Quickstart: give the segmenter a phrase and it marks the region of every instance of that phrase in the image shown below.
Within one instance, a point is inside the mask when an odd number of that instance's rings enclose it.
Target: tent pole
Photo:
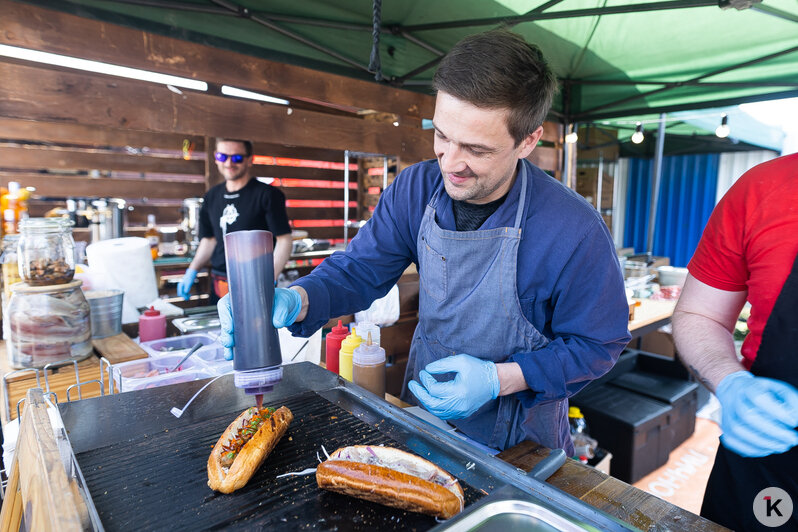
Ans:
[[[647,244],[647,254],[650,258],[653,253],[653,243],[657,213],[662,167],[664,147],[665,129],[665,113],[661,113],[659,119],[659,124],[656,143],[656,150],[654,164],[653,181],[651,195]]]

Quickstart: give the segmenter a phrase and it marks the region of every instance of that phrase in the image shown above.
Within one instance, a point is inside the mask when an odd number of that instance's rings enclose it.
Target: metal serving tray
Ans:
[[[491,530],[514,523],[536,524],[538,530],[567,529],[629,530],[629,526],[506,463],[475,448],[313,364],[306,362],[284,366],[284,379],[264,400],[267,405],[288,405],[296,416],[288,432],[247,486],[231,495],[216,494],[207,488],[205,467],[212,445],[230,421],[254,400],[233,386],[232,376],[221,377],[199,396],[179,419],[168,413],[173,406],[180,408],[205,383],[201,381],[96,398],[59,405],[82,484],[86,486],[89,511],[95,530],[140,529],[270,528],[289,529],[305,528],[346,530],[461,529]],[[329,452],[341,445],[362,444],[398,446],[431,460],[459,478],[466,493],[466,510],[444,524],[432,519],[317,489],[314,475],[276,478],[280,474],[316,466],[322,443]]]

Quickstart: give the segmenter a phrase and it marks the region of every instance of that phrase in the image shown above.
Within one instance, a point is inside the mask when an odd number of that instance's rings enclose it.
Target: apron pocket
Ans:
[[[423,290],[432,298],[438,301],[442,301],[446,298],[447,290],[447,274],[446,257],[431,247],[426,239],[422,237],[423,241],[423,252],[420,258],[420,283]]]

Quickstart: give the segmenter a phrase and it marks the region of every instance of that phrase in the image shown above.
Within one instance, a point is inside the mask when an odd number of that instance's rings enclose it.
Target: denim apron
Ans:
[[[518,164],[518,177],[521,181],[521,192],[514,226],[472,231],[451,231],[440,228],[435,220],[435,209],[445,191],[442,181],[426,208],[417,239],[420,282],[419,299],[419,322],[414,335],[404,380],[402,399],[412,404],[418,403],[406,385],[412,379],[418,381],[418,373],[433,361],[460,353],[499,363],[505,362],[514,353],[529,352],[542,348],[550,341],[523,316],[518,298],[517,283],[517,255],[522,232],[521,223],[525,216],[527,178],[525,165]],[[449,422],[469,437],[492,448],[503,450],[526,440],[532,440],[553,449],[562,448],[573,455],[566,414],[568,405],[565,399],[525,408],[512,394],[489,401],[470,417]],[[454,374],[449,374],[438,380],[450,380]]]

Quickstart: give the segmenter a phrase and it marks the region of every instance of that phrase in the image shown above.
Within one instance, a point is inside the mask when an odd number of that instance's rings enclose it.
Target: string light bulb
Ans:
[[[721,124],[716,128],[715,132],[716,136],[720,138],[724,138],[728,137],[730,133],[730,129],[728,125],[728,118],[726,114],[723,114],[721,120]]]
[[[571,132],[565,135],[565,142],[569,144],[575,144],[578,140],[578,135],[576,131],[571,131]]]
[[[635,144],[639,144],[643,142],[644,138],[643,127],[641,122],[637,122],[636,128],[634,132],[631,137],[631,141]]]

